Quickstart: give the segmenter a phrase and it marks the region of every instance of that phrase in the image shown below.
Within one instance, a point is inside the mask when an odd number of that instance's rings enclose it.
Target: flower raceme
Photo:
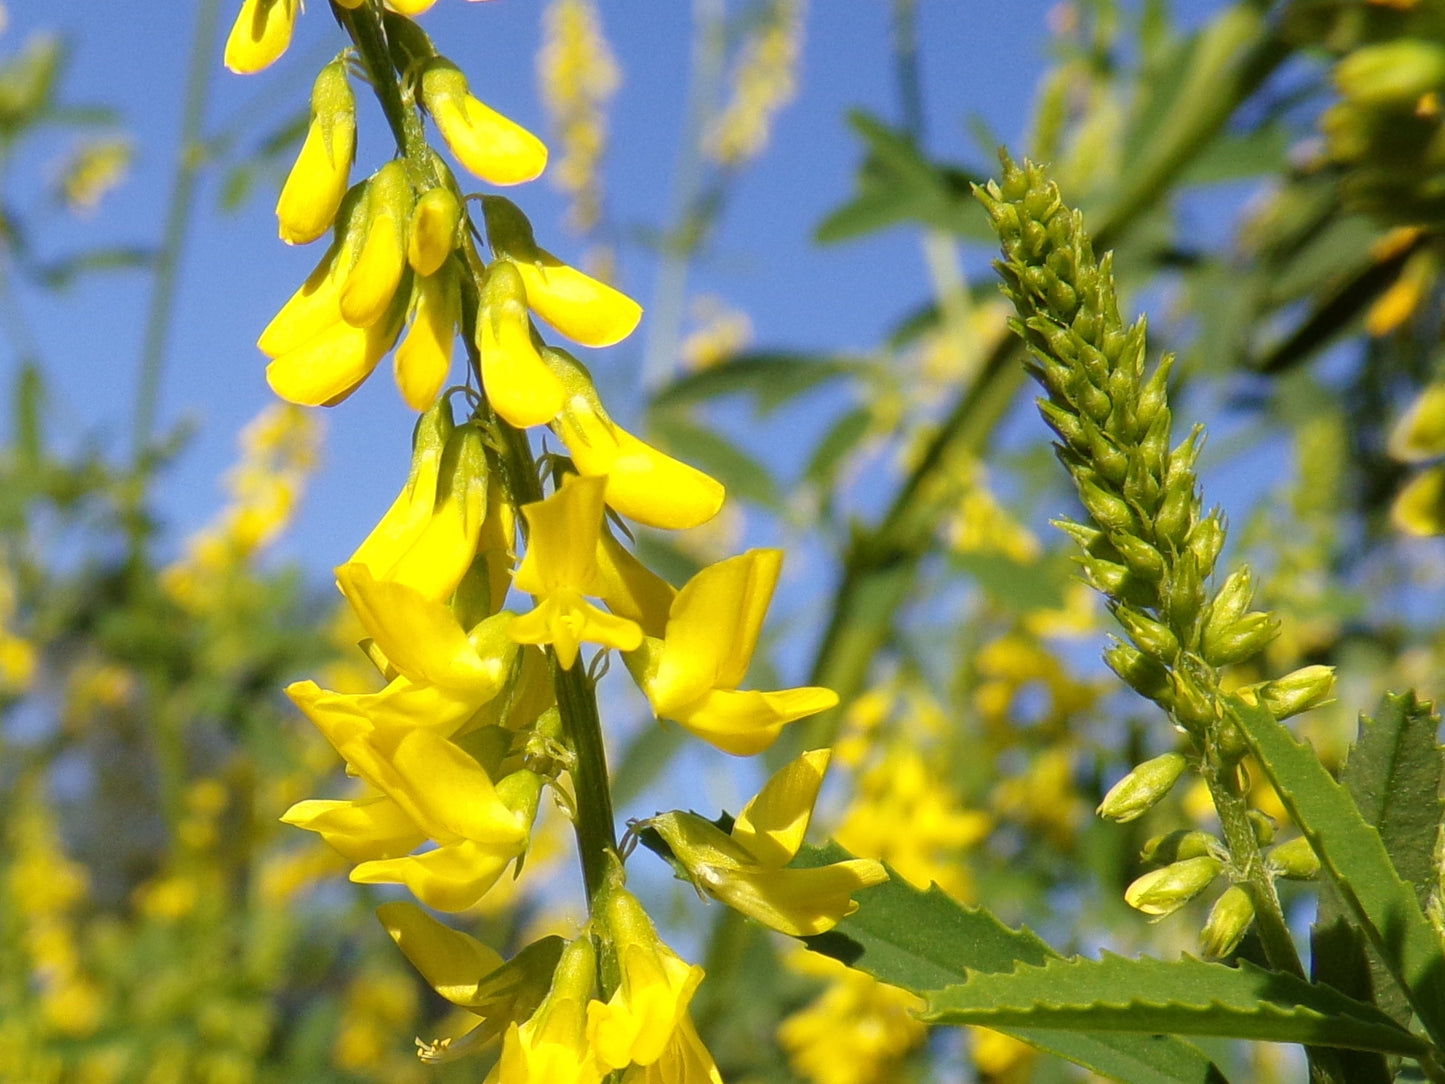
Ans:
[[[730,834],[696,814],[673,811],[645,822],[668,844],[677,865],[696,888],[775,930],[798,938],[825,932],[858,908],[850,894],[889,879],[881,862],[856,858],[813,868],[786,868],[801,847],[830,756],[828,749],[807,752],[773,775],[737,817]]]

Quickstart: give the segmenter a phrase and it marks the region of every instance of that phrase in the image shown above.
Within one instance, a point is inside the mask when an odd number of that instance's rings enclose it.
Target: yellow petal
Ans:
[[[564,393],[562,383],[543,362],[533,341],[521,277],[510,263],[499,259],[489,267],[481,291],[476,333],[477,347],[480,354],[483,386],[489,402],[501,417],[514,426],[521,428],[549,423],[563,407]]]
[[[459,287],[455,275],[441,272],[428,276],[417,275],[414,280],[415,306],[411,327],[395,353],[395,372],[397,384],[404,400],[413,410],[424,411],[435,402],[444,385],[451,366],[452,349],[461,308]]]
[[[471,95],[464,75],[450,62],[438,57],[428,62],[421,79],[423,101],[452,153],[463,166],[478,177],[496,185],[510,185],[532,180],[542,172],[547,162],[547,148],[538,138],[524,128],[493,110]]]
[[[596,560],[600,583],[599,596],[612,612],[637,622],[646,636],[661,639],[664,634],[669,610],[677,593],[676,589],[649,569],[618,541],[604,524]]]
[[[304,344],[340,321],[339,300],[340,286],[351,259],[351,248],[338,240],[328,250],[300,288],[296,291],[262,332],[257,342],[258,349],[268,357],[275,358]]]
[[[515,856],[524,846],[529,834],[527,818],[505,805],[481,765],[456,744],[424,728],[405,734],[390,757],[399,783],[426,819],[418,824],[431,830],[435,839],[445,833],[495,848],[500,853]]]
[[[642,643],[642,633],[636,623],[598,609],[575,592],[563,590],[543,597],[532,610],[517,617],[510,626],[510,634],[515,643],[536,645],[551,644],[562,667],[569,670],[574,665],[582,642],[588,642],[625,651],[632,651]]]
[[[711,894],[728,905],[774,930],[796,937],[810,936],[827,931],[858,908],[851,898],[852,892],[887,881],[888,877],[881,863],[867,859],[852,859],[822,867],[803,869],[776,869],[744,868],[736,870],[695,870],[698,883]]]
[[[282,189],[276,208],[281,239],[289,244],[304,244],[319,238],[333,223],[347,190],[355,146],[354,105],[343,62],[335,62],[324,67],[315,82],[312,95],[312,116],[301,151]]]
[[[378,917],[403,953],[431,987],[445,999],[464,1008],[477,1007],[477,993],[486,978],[504,965],[499,954],[473,937],[450,928],[413,905],[398,901],[384,904],[377,908]]]
[[[350,875],[351,882],[366,884],[403,884],[425,905],[441,911],[455,912],[467,909],[477,903],[496,882],[514,856],[501,856],[470,841],[464,840],[426,852],[398,858],[365,862],[356,866]]]
[[[339,297],[339,308],[344,321],[356,327],[367,327],[381,319],[394,299],[407,266],[401,228],[395,217],[387,212],[372,217],[361,251],[343,283]]]
[[[807,751],[774,774],[736,818],[731,835],[764,866],[784,866],[794,857],[802,844],[830,757],[830,749]]]
[[[245,0],[228,38],[223,61],[228,69],[239,74],[250,74],[265,69],[284,53],[291,40],[297,8],[297,0]]]
[[[389,858],[409,854],[425,841],[426,836],[394,801],[382,794],[368,799],[349,801],[308,800],[294,804],[281,817],[282,822],[320,834],[328,845],[352,862]]]
[[[568,474],[558,489],[546,499],[524,505],[522,511],[529,528],[527,550],[514,578],[517,589],[536,595],[546,595],[564,589],[583,594],[594,594],[598,587],[597,554],[602,521],[605,480]]]
[[[413,212],[408,235],[408,260],[416,273],[425,276],[432,275],[441,267],[456,245],[461,209],[456,197],[448,187],[439,186],[429,190],[418,199]]]
[[[712,518],[721,507],[726,492],[721,484],[704,473],[662,453],[616,425],[603,408],[589,374],[579,361],[562,351],[546,347],[541,356],[566,388],[565,403],[552,426],[567,447],[578,470],[585,475],[607,477],[606,502],[621,514],[646,525],[666,529],[683,529],[697,526]]]
[[[337,580],[370,636],[393,666],[414,681],[473,692],[479,705],[494,696],[505,684],[510,671],[511,658],[481,659],[448,608],[403,584],[375,579],[365,565],[347,564],[336,569]],[[511,620],[501,615],[488,620]]]
[[[834,707],[838,701],[837,695],[830,690],[818,687],[802,687],[774,692],[713,690],[684,711],[666,714],[681,726],[725,752],[739,756],[754,755],[770,747],[786,723]]]
[[[400,311],[394,308],[394,313],[364,328],[355,327],[339,319],[309,341],[275,358],[266,368],[267,381],[276,394],[287,401],[304,406],[335,405],[356,389],[375,368],[381,358],[392,346],[400,329]]]

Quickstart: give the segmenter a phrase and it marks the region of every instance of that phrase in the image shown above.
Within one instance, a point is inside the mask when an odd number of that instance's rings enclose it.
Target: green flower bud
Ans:
[[[1077,449],[1087,449],[1088,439],[1079,419],[1067,410],[1044,398],[1036,400],[1040,412],[1046,422],[1067,446]]]
[[[1251,570],[1246,566],[1241,566],[1226,579],[1212,602],[1206,632],[1208,636],[1208,626],[1214,626],[1221,631],[1231,625],[1244,615],[1253,599],[1254,589]]]
[[[1161,545],[1170,544],[1187,553],[1187,538],[1194,518],[1197,501],[1193,478],[1178,482],[1167,482],[1158,509],[1155,514],[1153,524],[1155,540]],[[1190,553],[1197,569],[1199,559]]]
[[[1256,840],[1261,846],[1269,844],[1274,839],[1276,832],[1276,827],[1273,819],[1259,810],[1252,809],[1247,811],[1247,817],[1250,822]]]
[[[1135,645],[1144,653],[1162,661],[1172,661],[1179,652],[1179,644],[1173,632],[1165,625],[1144,615],[1131,607],[1120,605],[1115,608],[1114,615]]]
[[[1161,917],[1171,914],[1205,889],[1219,874],[1223,867],[1219,859],[1210,855],[1178,861],[1164,868],[1151,871],[1136,879],[1125,891],[1124,899],[1132,907],[1150,916]]]
[[[1175,359],[1172,354],[1165,354],[1141,389],[1135,401],[1135,415],[1137,424],[1147,431],[1153,427],[1162,416],[1164,433],[1168,433],[1170,412],[1167,405],[1168,383]]]
[[[1137,530],[1135,515],[1129,504],[1122,498],[1104,489],[1087,478],[1078,480],[1078,489],[1081,501],[1092,517],[1106,531],[1124,533]]]
[[[1333,78],[1342,95],[1356,103],[1375,106],[1398,106],[1412,104],[1425,94],[1445,86],[1445,49],[1434,42],[1411,38],[1397,39],[1356,49],[1337,63]]]
[[[1149,471],[1142,457],[1131,457],[1128,471],[1122,487],[1122,493],[1127,500],[1145,512],[1146,520],[1152,520],[1153,515],[1158,506],[1161,490],[1159,482]]]
[[[1333,666],[1313,665],[1298,669],[1285,676],[1263,685],[1259,692],[1259,700],[1277,719],[1283,720],[1323,704],[1329,700],[1335,684],[1335,674]]]
[[[1159,662],[1145,655],[1129,644],[1115,641],[1114,645],[1104,652],[1104,661],[1128,685],[1147,699],[1161,704],[1167,710],[1172,705],[1173,695],[1168,672]]]
[[[1132,535],[1121,534],[1110,539],[1128,564],[1129,570],[1142,579],[1151,583],[1157,583],[1162,579],[1165,568],[1164,559],[1158,550],[1144,541]]]
[[[1187,548],[1194,554],[1198,562],[1201,577],[1206,578],[1212,573],[1225,539],[1225,529],[1222,514],[1216,509],[1195,523],[1189,531],[1186,541]]]
[[[1177,629],[1192,629],[1205,601],[1205,590],[1199,574],[1197,561],[1193,554],[1186,550],[1177,556],[1172,572],[1172,576],[1165,586],[1165,598],[1170,625]]]
[[[1201,953],[1206,959],[1222,959],[1234,951],[1253,923],[1255,912],[1252,900],[1248,892],[1240,885],[1232,885],[1221,895],[1212,908],[1201,933],[1200,941]]]
[[[1171,752],[1151,759],[1137,766],[1110,789],[1096,811],[1102,817],[1122,823],[1134,820],[1149,810],[1171,790],[1185,770],[1188,762],[1182,753]]]
[[[1200,830],[1178,829],[1164,835],[1153,837],[1145,843],[1140,856],[1142,861],[1150,865],[1165,864],[1206,856],[1218,857],[1224,853],[1224,846],[1216,836]]]
[[[1192,733],[1201,733],[1217,721],[1216,700],[1202,689],[1200,681],[1184,667],[1177,667],[1169,671],[1174,701],[1173,712],[1176,721]]]
[[[1320,869],[1320,860],[1307,839],[1301,836],[1274,847],[1265,857],[1268,869],[1273,875],[1294,880],[1308,880],[1317,877]]]
[[[1086,437],[1088,454],[1090,463],[1111,486],[1117,486],[1122,483],[1128,471],[1129,457],[1118,445],[1101,431],[1088,417],[1081,419],[1081,425]]]
[[[1203,657],[1213,666],[1223,666],[1244,661],[1254,656],[1272,641],[1278,633],[1280,620],[1272,613],[1256,611],[1249,613],[1228,627],[1221,629],[1212,621],[1205,629],[1202,644]]]

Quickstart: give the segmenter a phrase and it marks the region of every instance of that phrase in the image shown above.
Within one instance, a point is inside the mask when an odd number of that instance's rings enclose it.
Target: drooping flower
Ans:
[[[288,244],[303,244],[316,240],[332,225],[348,188],[350,170],[354,156],[356,132],[354,98],[347,78],[345,61],[338,59],[322,68],[313,86],[311,101],[311,119],[301,151],[281,190],[276,209],[281,239]]]
[[[569,670],[576,660],[582,641],[631,652],[642,643],[642,632],[636,622],[601,610],[583,596],[598,597],[603,587],[596,560],[602,522],[605,479],[568,475],[557,491],[545,500],[524,505],[522,509],[530,528],[527,551],[513,579],[516,587],[537,597],[535,609],[516,618],[511,627],[512,638],[522,644],[552,644],[561,665]]]
[[[661,941],[641,904],[622,885],[619,871],[607,888],[600,914],[621,974],[618,987],[607,1003],[593,1001],[587,1008],[587,1034],[599,1062],[607,1069],[619,1069],[631,1064],[651,1065],[663,1055],[686,1015],[687,1007],[703,975],[702,968],[684,961]]]
[[[771,746],[786,723],[835,706],[838,696],[826,688],[805,687],[769,692],[737,689],[745,677],[781,567],[782,552],[770,549],[755,549],[702,569],[672,600],[663,639],[645,638],[642,649],[627,657],[627,664],[658,717],[670,719],[724,751],[737,755],[753,755]]]
[[[425,276],[435,274],[456,246],[457,234],[461,219],[461,208],[456,196],[448,186],[440,185],[425,192],[416,202],[408,232],[408,260],[416,273]]]
[[[541,174],[547,162],[547,148],[538,138],[521,126],[493,110],[472,96],[466,77],[456,65],[442,57],[434,56],[425,65],[420,78],[421,98],[452,153],[470,172],[492,184],[511,185],[529,181]]]
[[[850,894],[889,879],[881,862],[855,858],[812,868],[787,868],[802,844],[829,758],[829,750],[808,751],[773,775],[737,817],[730,834],[696,814],[675,811],[652,818],[648,823],[666,841],[677,863],[697,888],[773,929],[798,938],[827,931],[858,908]]]
[[[599,1084],[606,1074],[596,1057],[586,1036],[586,1007],[596,994],[596,959],[590,936],[582,936],[566,945],[557,964],[550,989],[540,1006],[525,1022],[511,1024],[505,1034],[501,1056],[495,1074],[495,1084]]]
[[[488,240],[497,256],[513,262],[525,282],[528,304],[538,315],[564,335],[587,347],[611,346],[631,334],[641,320],[642,308],[632,298],[567,264],[537,245],[530,222],[515,204],[500,195],[482,197]]]
[[[551,426],[567,446],[576,467],[583,475],[603,477],[607,479],[606,502],[621,514],[646,525],[666,529],[687,529],[708,521],[720,510],[725,496],[724,487],[712,477],[657,450],[617,425],[606,412],[588,371],[576,358],[558,349],[545,346],[540,356],[566,392]]]
[[[361,237],[354,262],[348,270],[339,293],[339,307],[342,318],[354,327],[367,327],[379,320],[393,305],[407,269],[406,252],[406,232],[414,202],[413,191],[402,160],[393,159],[377,171],[367,184],[365,204],[360,227]]]
[[[395,352],[395,378],[403,399],[411,409],[422,411],[435,402],[445,383],[451,366],[452,350],[461,313],[460,283],[449,267],[444,267],[432,274],[413,276],[412,324]]]
[[[238,74],[252,74],[265,69],[284,53],[290,43],[300,0],[244,0],[228,38],[224,56],[225,67]]]
[[[562,382],[542,360],[533,337],[528,315],[525,287],[518,271],[508,260],[497,260],[488,268],[481,288],[476,327],[476,345],[480,355],[482,384],[493,409],[511,425],[522,428],[551,422],[562,407],[565,395]]]
[[[434,603],[449,598],[471,565],[477,551],[488,510],[488,467],[480,433],[471,425],[455,427],[450,404],[440,400],[418,419],[411,468],[402,492],[348,561],[366,567],[374,578],[406,584]]]

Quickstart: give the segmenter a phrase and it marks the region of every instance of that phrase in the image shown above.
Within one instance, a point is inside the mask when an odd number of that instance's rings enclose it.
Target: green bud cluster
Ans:
[[[1067,207],[1041,167],[1002,156],[1002,179],[975,191],[1001,241],[1002,257],[995,265],[1018,315],[1011,325],[1029,350],[1028,371],[1046,392],[1038,408],[1057,438],[1055,452],[1073,479],[1088,522],[1058,522],[1082,549],[1078,560],[1084,579],[1104,595],[1122,633],[1105,652],[1104,660],[1127,685],[1162,708],[1192,743],[1191,754],[1169,753],[1138,766],[1105,796],[1097,812],[1120,822],[1140,816],[1171,790],[1187,766],[1200,771],[1220,812],[1224,841],[1201,832],[1177,832],[1151,840],[1144,857],[1153,868],[1125,890],[1126,901],[1149,916],[1169,915],[1221,875],[1230,881],[1203,930],[1203,950],[1216,957],[1231,952],[1258,916],[1275,936],[1285,927],[1271,880],[1280,876],[1309,876],[1311,855],[1288,843],[1262,856],[1273,826],[1250,809],[1241,761],[1248,749],[1229,713],[1220,670],[1255,657],[1278,633],[1274,615],[1251,608],[1256,586],[1247,567],[1238,569],[1210,590],[1227,531],[1222,513],[1203,509],[1196,466],[1204,434],[1199,426],[1174,445],[1168,394],[1172,358],[1146,367],[1146,320],[1127,325],[1121,319],[1109,253],[1097,259],[1079,213]],[[1313,706],[1329,694],[1332,671],[1311,667],[1240,691],[1283,716]]]

